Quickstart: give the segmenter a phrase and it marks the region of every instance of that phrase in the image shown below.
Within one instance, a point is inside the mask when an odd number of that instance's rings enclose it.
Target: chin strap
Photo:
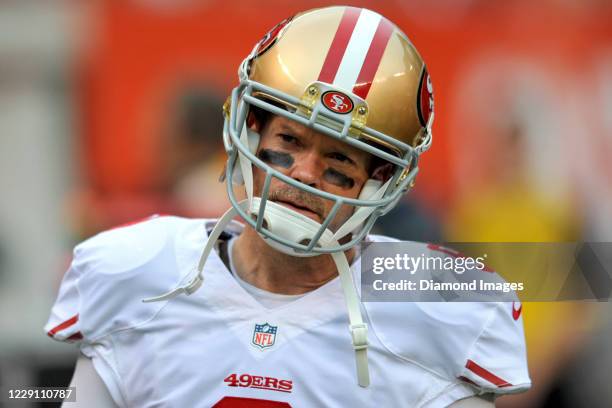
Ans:
[[[364,221],[369,217],[376,208],[375,206],[367,207],[363,206],[356,209],[349,219],[342,224],[334,234],[334,239],[339,240],[359,228]],[[390,179],[373,192],[367,196],[361,196],[362,199],[375,200],[381,199],[392,181]],[[374,186],[378,186],[375,183]]]
[[[246,158],[242,152],[238,151],[239,166],[242,179],[244,183],[245,190],[249,203],[252,203],[254,194],[253,193],[253,174],[251,161]],[[249,129],[245,122],[240,135],[240,140],[243,145],[248,146],[250,151],[255,155],[260,138],[259,134]]]
[[[211,251],[222,232],[232,219],[237,215],[237,211],[232,206],[218,221],[209,236],[200,258],[197,268],[197,275],[190,280],[189,282],[174,289],[162,295],[154,297],[143,299],[145,303],[168,300],[177,296],[183,293],[190,295],[199,289],[204,280],[203,273],[203,269]],[[242,208],[246,209],[248,205],[248,201],[244,200],[239,203]]]
[[[360,302],[347,259],[343,252],[331,253],[337,267],[340,279],[349,318],[349,330],[351,335],[353,347],[355,351],[356,364],[358,384],[362,387],[368,387],[370,383],[367,353],[368,342],[367,335],[368,331],[367,324],[364,323],[360,307]]]

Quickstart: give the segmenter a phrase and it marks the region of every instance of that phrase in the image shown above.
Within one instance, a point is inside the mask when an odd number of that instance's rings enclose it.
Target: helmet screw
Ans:
[[[308,93],[313,96],[317,94],[317,88],[313,86],[311,86],[310,88],[309,86]]]
[[[365,106],[360,106],[358,109],[358,113],[361,115],[365,115],[367,112],[367,110]]]

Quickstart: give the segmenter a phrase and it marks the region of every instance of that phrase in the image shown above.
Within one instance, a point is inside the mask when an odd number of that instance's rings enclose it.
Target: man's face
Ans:
[[[275,169],[296,180],[323,191],[350,198],[357,198],[365,182],[369,178],[368,171],[371,159],[370,154],[281,116],[271,115],[262,128],[252,117],[249,124],[252,129],[258,131],[261,137],[257,153],[257,157]],[[273,178],[270,187],[269,199],[300,213],[322,224],[333,207],[334,202],[312,195]],[[344,205],[329,226],[333,232],[348,219],[353,211],[353,207]],[[254,195],[261,195],[266,173],[254,165]]]

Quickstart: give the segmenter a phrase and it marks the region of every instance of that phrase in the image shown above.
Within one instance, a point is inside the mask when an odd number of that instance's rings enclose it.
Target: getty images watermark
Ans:
[[[472,272],[493,272],[484,264],[487,254],[477,257],[463,256],[446,248],[431,245],[428,249],[437,248],[426,255],[422,253],[416,256],[405,253],[387,257],[381,256],[372,259],[372,274],[380,275],[384,273],[397,272],[404,275],[407,273],[413,276],[419,272],[422,276],[417,279],[403,279],[387,282],[388,277],[376,279],[372,282],[373,289],[377,291],[393,290],[408,291],[478,291],[484,292],[489,291],[507,293],[514,291],[522,291],[524,287],[524,282],[506,282],[496,281],[489,275],[475,274],[467,279],[441,280],[440,273],[452,273],[460,275]]]
[[[439,245],[407,242],[366,243],[362,248],[361,273],[362,300],[367,301],[512,301],[520,300],[543,301],[573,300],[608,300],[612,291],[612,275],[610,271],[612,246],[608,243],[458,243]]]

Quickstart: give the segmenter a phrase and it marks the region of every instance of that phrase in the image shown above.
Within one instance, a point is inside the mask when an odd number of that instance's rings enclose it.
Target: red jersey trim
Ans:
[[[472,372],[480,377],[497,386],[501,388],[508,387],[512,386],[512,384],[490,372],[473,361],[468,359],[465,367]]]
[[[76,315],[56,326],[50,330],[47,334],[51,337],[52,337],[58,332],[66,329],[72,326],[77,323],[79,315],[77,313]],[[70,337],[77,335],[75,334]],[[79,334],[81,333],[76,333]]]
[[[76,332],[76,333],[72,335],[65,340],[69,341],[78,341],[83,339],[81,332]]]
[[[216,403],[213,407],[214,408],[277,408],[286,407],[290,408],[291,406],[286,402],[275,401],[241,397],[227,396]]]

